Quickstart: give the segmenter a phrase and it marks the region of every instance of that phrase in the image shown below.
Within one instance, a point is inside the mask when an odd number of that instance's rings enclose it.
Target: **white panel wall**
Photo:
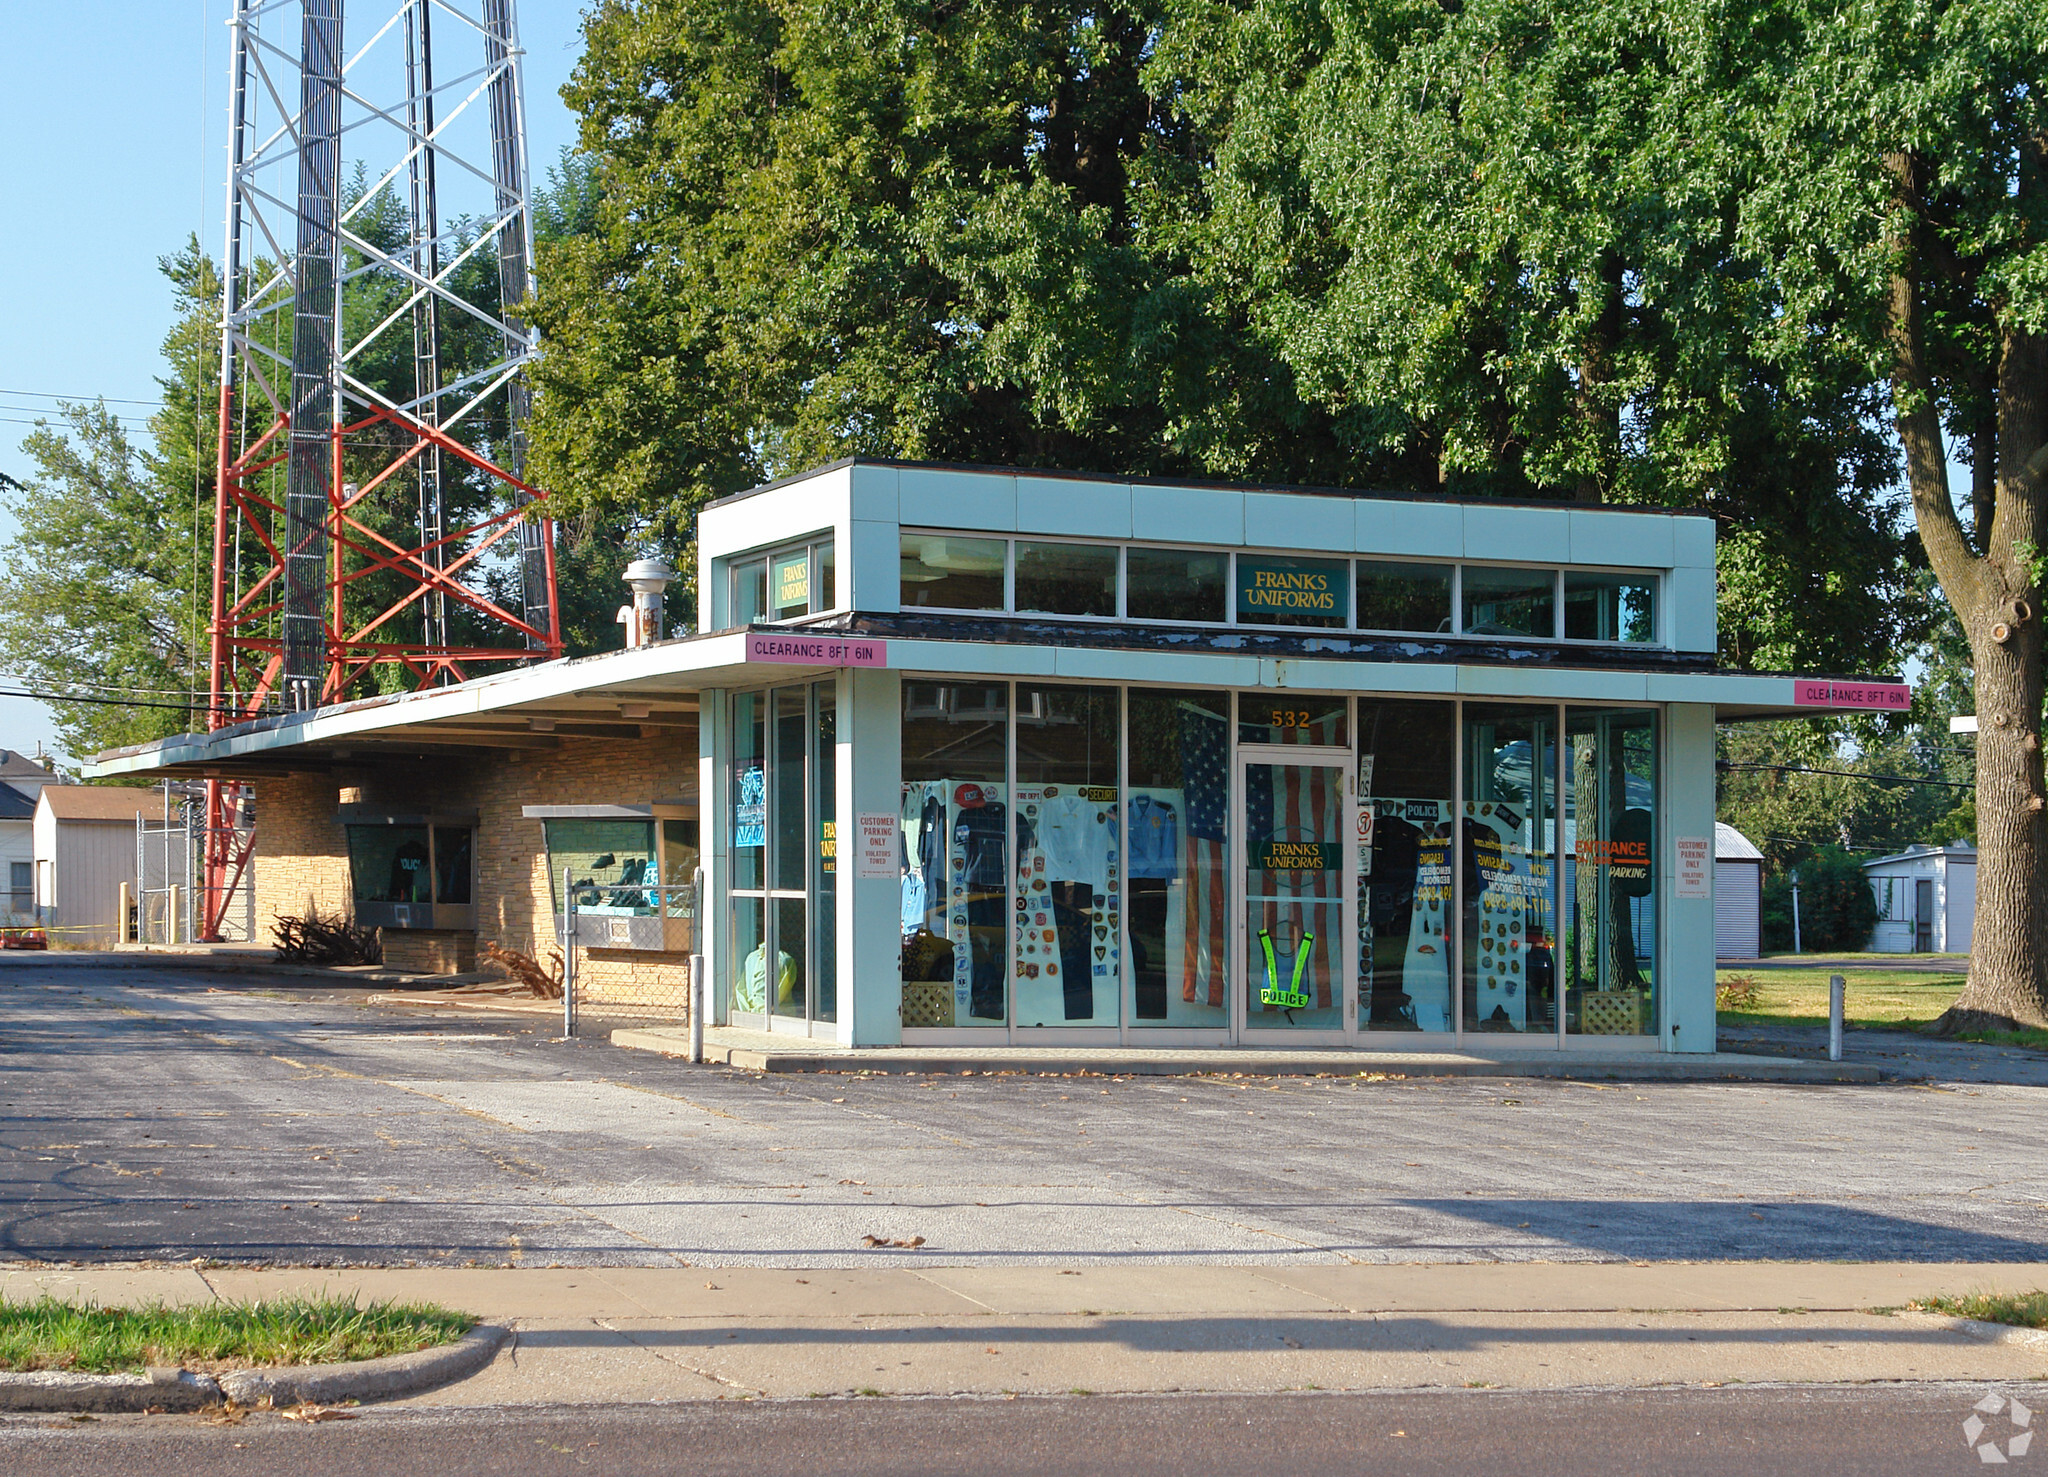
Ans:
[[[1678,899],[1669,883],[1664,887],[1664,1044],[1672,1051],[1706,1053],[1716,1050],[1715,912],[1713,899]],[[1674,880],[1677,874],[1676,837],[1704,837],[1711,853],[1715,822],[1713,708],[1688,703],[1667,709],[1664,777],[1665,815],[1660,847],[1662,876]]]
[[[898,671],[854,668],[840,676],[838,809],[841,859],[839,939],[839,1040],[850,1045],[880,1046],[901,1044],[901,877],[861,878],[859,814],[901,814],[901,679]]]
[[[1760,953],[1760,890],[1761,868],[1757,862],[1745,861],[1717,861],[1714,870],[1715,950],[1717,958],[1755,959]]]

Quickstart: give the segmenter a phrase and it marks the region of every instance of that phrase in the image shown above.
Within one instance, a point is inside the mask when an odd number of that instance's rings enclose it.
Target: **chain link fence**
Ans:
[[[563,877],[564,914],[557,928],[563,944],[565,1028],[571,1030],[578,1014],[680,1025],[689,1023],[693,1000],[693,958],[699,950],[699,883],[608,886],[574,882]]]

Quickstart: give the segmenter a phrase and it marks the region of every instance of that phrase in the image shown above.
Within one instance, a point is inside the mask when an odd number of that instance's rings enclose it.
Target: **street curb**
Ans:
[[[337,985],[357,984],[386,989],[445,989],[463,984],[493,981],[499,977],[476,971],[444,975],[416,974],[373,966],[328,966],[282,963],[267,957],[241,952],[216,954],[195,950],[170,950],[133,946],[111,951],[65,951],[18,956],[23,964],[43,967],[184,969],[212,973],[259,974],[277,977],[318,979]]]
[[[221,1401],[221,1389],[213,1376],[176,1369],[153,1369],[147,1374],[92,1375],[52,1371],[0,1374],[0,1410],[23,1412],[80,1412],[131,1413],[154,1409],[183,1412],[195,1411]]]
[[[219,1376],[219,1387],[228,1398],[245,1405],[255,1404],[267,1397],[277,1404],[324,1403],[382,1398],[410,1393],[472,1375],[490,1363],[509,1334],[504,1325],[481,1324],[453,1344],[414,1353],[350,1363],[241,1370]]]
[[[0,1374],[0,1410],[24,1412],[81,1412],[136,1413],[154,1409],[189,1413],[226,1400],[253,1406],[267,1398],[277,1405],[368,1400],[412,1393],[474,1374],[492,1361],[508,1334],[506,1326],[483,1323],[452,1344],[428,1350],[349,1363],[231,1371],[218,1377],[179,1369],[153,1369],[146,1374],[91,1375],[51,1371]]]
[[[1949,1326],[1969,1337],[1988,1343],[2048,1349],[2048,1330],[2033,1329],[1986,1321],[1961,1318],[1945,1319]]]
[[[707,1042],[705,1062],[763,1074],[836,1073],[942,1074],[1012,1072],[1033,1075],[1171,1076],[1211,1074],[1262,1076],[1383,1074],[1390,1077],[1542,1078],[1592,1080],[1765,1082],[1818,1084],[1877,1083],[1883,1075],[1875,1065],[1785,1059],[1739,1063],[1709,1056],[1686,1062],[1647,1053],[1596,1060],[1582,1057],[1548,1061],[1533,1055],[1527,1060],[1440,1056],[1412,1057],[1398,1053],[1211,1051],[1176,1055],[1119,1057],[1109,1052],[1070,1055],[1038,1048],[955,1057],[939,1053],[913,1055],[879,1048],[855,1051],[775,1050]],[[678,1030],[623,1028],[610,1033],[613,1046],[685,1057],[689,1049]]]

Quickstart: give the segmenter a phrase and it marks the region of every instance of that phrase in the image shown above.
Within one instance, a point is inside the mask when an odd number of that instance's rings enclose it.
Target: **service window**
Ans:
[[[473,927],[474,829],[465,825],[436,824],[429,818],[348,823],[347,828],[352,894],[359,923],[385,928],[456,929]]]
[[[357,903],[431,903],[433,899],[433,854],[428,844],[428,829],[424,826],[349,826],[348,831],[348,865]]]
[[[548,859],[552,906],[559,917],[563,904],[561,890],[565,872],[576,892],[578,912],[608,916],[655,916],[657,895],[652,889],[661,879],[656,864],[655,823],[651,818],[576,818],[550,818],[543,822]]]

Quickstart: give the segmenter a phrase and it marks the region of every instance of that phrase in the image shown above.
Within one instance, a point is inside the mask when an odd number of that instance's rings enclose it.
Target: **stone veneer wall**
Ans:
[[[538,805],[696,803],[698,758],[695,730],[667,729],[636,740],[588,740],[565,735],[558,749],[509,751],[256,781],[257,823],[256,911],[259,936],[266,939],[276,915],[302,912],[310,896],[322,911],[352,911],[345,830],[336,816],[340,803],[353,802],[402,808],[473,810],[477,811],[477,944],[488,940],[545,960],[555,941],[542,821],[523,817],[523,808]],[[645,995],[651,1005],[687,995],[687,957],[658,953],[635,959],[621,951],[604,950],[602,960],[579,960],[585,981],[621,998]],[[395,966],[417,954],[431,972],[444,972],[456,954],[441,933],[405,941],[397,930],[386,930],[387,957]]]

